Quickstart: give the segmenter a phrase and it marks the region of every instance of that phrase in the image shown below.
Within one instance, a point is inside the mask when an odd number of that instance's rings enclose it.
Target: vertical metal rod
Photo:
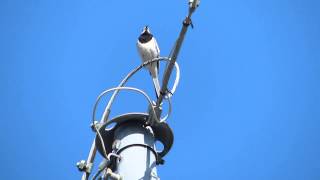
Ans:
[[[90,149],[90,151],[86,162],[89,164],[91,164],[95,161],[94,160],[96,153],[97,150],[95,144],[95,139],[94,139]],[[110,109],[108,108],[106,108],[104,112],[101,120],[100,123],[102,123],[106,121],[110,113]],[[84,172],[82,178],[82,180],[88,180],[88,179],[90,175],[90,173],[86,172]]]
[[[91,148],[89,154],[89,155],[86,162],[93,163],[96,153],[97,150],[95,144],[95,140],[94,140],[91,146]],[[91,173],[85,172],[84,171],[82,178],[82,180],[87,180],[90,174]]]

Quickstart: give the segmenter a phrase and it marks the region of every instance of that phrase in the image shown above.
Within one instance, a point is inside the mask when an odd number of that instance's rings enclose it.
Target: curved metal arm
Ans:
[[[102,92],[98,97],[94,106],[93,110],[92,119],[92,123],[94,123],[95,119],[95,117],[97,106],[99,103],[99,102],[104,95],[112,91],[119,92],[121,90],[130,90],[138,92],[144,95],[152,108],[153,104],[151,98],[143,91],[137,88],[131,87],[114,87],[116,88],[111,88]],[[153,107],[152,110],[154,114],[155,112],[154,108]]]
[[[143,67],[153,62],[160,61],[166,61],[170,62],[171,60],[170,58],[166,57],[158,57],[160,58],[155,58],[149,61],[147,61],[142,64],[130,72],[121,82],[118,86],[119,87],[123,87],[128,80],[138,71]],[[113,103],[115,98],[119,92],[119,90],[116,90],[112,95],[106,107],[102,117],[101,120],[103,122],[107,120],[109,116],[111,109],[111,107]],[[174,85],[172,89],[172,93],[174,93],[179,82],[180,76],[180,69],[178,64],[176,63],[175,62],[175,66],[177,69],[177,77]],[[169,96],[171,97],[170,94]]]

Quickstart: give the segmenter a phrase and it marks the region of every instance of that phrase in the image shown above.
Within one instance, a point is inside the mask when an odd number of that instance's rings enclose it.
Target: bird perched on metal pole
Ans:
[[[151,33],[149,27],[145,25],[142,32],[138,38],[137,45],[138,50],[143,62],[149,61],[155,58],[161,57],[160,56],[160,50],[159,48],[156,40]],[[158,75],[159,73],[159,61],[152,63],[148,65],[147,66],[148,69],[152,78],[156,93],[158,99],[161,89]]]

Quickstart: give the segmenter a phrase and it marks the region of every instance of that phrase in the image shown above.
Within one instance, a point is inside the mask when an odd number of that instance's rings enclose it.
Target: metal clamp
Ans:
[[[188,2],[190,8],[193,8],[194,9],[198,7],[200,3],[200,0],[189,0],[189,4]]]
[[[187,27],[187,26],[191,25],[192,29],[193,28],[193,24],[191,18],[188,17],[187,16],[183,22],[183,25]]]
[[[115,173],[109,168],[107,168],[106,175],[108,177],[109,177],[114,180],[122,180],[122,178],[119,174]]]
[[[162,112],[162,106],[160,105],[161,106],[156,106],[155,102],[153,100],[152,108],[149,104],[148,110],[149,114],[150,114],[146,123],[146,125],[152,125],[156,123],[161,123],[156,121],[158,120],[156,119],[159,119],[155,117],[160,117],[160,116]],[[156,114],[153,113],[155,112]]]
[[[114,143],[114,133],[115,129],[125,123],[130,122],[134,122],[142,125],[146,125],[150,115],[149,115],[145,113],[127,113],[114,118],[114,119],[109,120],[108,123],[116,123],[116,124],[112,129],[106,130],[107,123],[103,125],[102,126],[99,131],[102,136],[103,140],[103,142],[98,138],[96,138],[95,144],[100,154],[106,158],[103,151],[102,143],[104,143],[106,149],[106,153],[108,154],[112,152],[114,150],[119,148],[115,148],[116,145],[121,142]],[[159,141],[163,144],[164,148],[161,152],[155,152],[159,155],[159,159],[158,163],[161,164],[164,162],[162,159],[170,150],[172,146],[174,140],[174,136],[172,130],[167,123],[164,122],[160,123],[156,123],[152,125],[151,126],[153,133],[154,131],[155,139]],[[119,151],[118,149],[117,152]]]
[[[95,132],[100,129],[101,125],[102,124],[97,121],[94,121],[94,122],[90,124],[90,126],[93,132]]]
[[[91,173],[91,170],[93,165],[92,163],[88,163],[84,160],[80,160],[82,161],[77,162],[76,167],[77,165],[78,170],[84,172]]]

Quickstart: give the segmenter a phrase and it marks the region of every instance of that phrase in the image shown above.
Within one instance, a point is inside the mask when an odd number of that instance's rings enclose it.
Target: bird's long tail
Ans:
[[[160,83],[158,77],[159,76],[154,76],[156,77],[152,77],[154,86],[155,88],[156,93],[157,97],[157,99],[160,95],[160,89],[161,91]]]

